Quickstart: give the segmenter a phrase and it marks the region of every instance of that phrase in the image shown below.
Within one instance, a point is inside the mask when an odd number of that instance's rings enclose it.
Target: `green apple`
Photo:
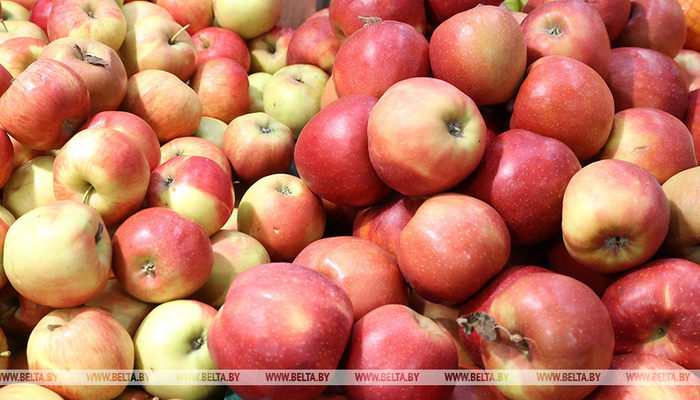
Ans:
[[[249,93],[250,101],[249,112],[251,113],[264,111],[263,98],[263,94],[265,87],[272,76],[272,74],[265,72],[258,72],[250,74],[248,77],[249,83]]]
[[[200,123],[197,129],[192,136],[205,139],[215,144],[221,149],[223,145],[223,139],[224,133],[227,127],[227,123],[212,117],[202,116]]]
[[[37,207],[51,202],[56,200],[53,190],[53,168],[55,157],[54,155],[44,155],[32,158],[13,172],[3,188],[3,198],[2,204],[17,218]]]
[[[213,5],[214,15],[218,26],[228,29],[236,33],[244,39],[249,39],[262,34],[272,29],[279,21],[281,17],[283,8],[283,0],[258,0],[254,1],[246,0],[214,0]]]

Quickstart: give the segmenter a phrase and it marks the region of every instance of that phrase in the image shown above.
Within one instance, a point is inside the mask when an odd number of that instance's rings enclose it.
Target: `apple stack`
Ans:
[[[524,370],[700,370],[700,99],[700,21],[694,3],[683,0],[365,0],[338,0],[293,24],[284,21],[303,2],[277,0],[1,0],[0,43],[0,370],[189,370],[508,370],[518,382]],[[50,385],[12,384],[0,388],[0,399],[377,399],[637,399],[653,390],[658,398],[700,399],[700,385],[570,385],[344,385],[159,385],[154,382],[89,385],[58,381]]]

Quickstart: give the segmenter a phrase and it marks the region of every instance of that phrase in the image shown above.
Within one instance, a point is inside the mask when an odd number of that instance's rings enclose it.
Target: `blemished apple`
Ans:
[[[27,344],[27,358],[29,369],[34,371],[43,370],[131,370],[134,366],[134,347],[130,334],[108,313],[101,308],[83,306],[54,310],[41,319],[30,335]],[[126,387],[128,382],[97,385],[73,385],[68,382],[58,381],[48,387],[64,398],[80,400],[109,400],[120,394]]]
[[[189,136],[172,139],[161,146],[161,164],[175,157],[185,155],[206,157],[216,162],[231,180],[232,177],[231,166],[229,161],[221,148],[210,141],[200,137]]]
[[[497,275],[505,266],[510,254],[511,242],[507,226],[497,211],[483,201],[467,195],[454,193],[443,193],[430,197],[421,204],[411,219],[401,232],[397,256],[400,269],[410,286],[422,297],[429,301],[444,304],[456,304],[464,301],[484,286],[488,280]]]
[[[613,273],[625,271],[638,266],[649,260],[660,248],[669,230],[670,214],[669,202],[661,186],[653,175],[642,167],[628,161],[611,159],[597,161],[587,165],[573,176],[564,192],[562,215],[562,230],[564,242],[567,250],[575,260],[595,271],[605,273]]]
[[[631,0],[631,10],[625,27],[613,43],[613,47],[637,47],[658,50],[673,59],[684,46],[687,34],[687,25],[684,11],[679,2],[675,1],[651,0]]]
[[[273,28],[247,41],[247,46],[250,57],[250,68],[249,72],[253,73],[258,72],[265,72],[273,74],[287,65],[287,53],[290,41],[294,33],[295,29],[291,27],[282,25],[278,25]]]
[[[128,218],[117,228],[113,238],[113,273],[125,291],[140,300],[153,303],[160,303],[189,296],[202,286],[211,272],[213,264],[213,250],[207,234],[198,223],[169,209],[160,207],[150,207],[137,212]],[[152,246],[155,241],[160,246]]]
[[[145,317],[156,305],[152,303],[147,303],[132,296],[124,290],[116,279],[110,279],[102,292],[85,303],[86,306],[97,307],[105,310],[126,329],[130,336],[133,338],[138,328]]]
[[[339,285],[349,296],[353,304],[354,321],[358,320],[371,311],[386,304],[399,304],[408,305],[408,288],[396,261],[391,255],[369,240],[351,236],[338,236],[320,239],[308,245],[298,254],[293,263],[313,269],[326,275]]]
[[[341,366],[345,369],[359,370],[363,369],[374,370],[388,369],[393,370],[428,369],[457,369],[458,356],[455,344],[447,332],[430,318],[421,315],[405,305],[389,304],[377,308],[371,311],[353,325],[352,330]],[[446,399],[452,392],[455,386],[447,385],[438,385],[434,386],[422,385],[407,386],[397,385],[376,386],[370,385],[349,385],[344,387],[346,393],[353,398],[377,399],[381,398],[392,399]]]
[[[430,66],[434,77],[449,82],[465,93],[478,105],[486,105],[503,103],[507,101],[516,93],[525,73],[528,53],[524,33],[517,21],[504,9],[493,5],[473,8],[458,14],[436,27],[430,39]],[[483,43],[490,43],[486,47]]]
[[[632,162],[641,166],[653,174],[662,186],[672,176],[684,170],[698,166],[693,138],[688,128],[681,120],[662,110],[646,107],[635,107],[615,113],[611,132],[607,142],[599,154],[599,159],[618,159]]]
[[[221,228],[229,218],[233,210],[235,202],[233,185],[231,179],[215,161],[207,157],[192,155],[184,155],[171,158],[162,164],[150,174],[150,180],[145,197],[145,203],[147,207],[164,207],[172,210],[185,217],[191,218],[203,228],[207,236],[211,236]]]
[[[365,25],[365,21],[357,16],[368,17],[375,17],[385,20],[391,20],[403,22],[412,26],[422,34],[426,34],[428,30],[425,6],[422,0],[374,0],[368,1],[334,0],[328,9],[328,18],[335,36],[342,42]]]
[[[110,268],[112,261],[112,243],[102,219],[94,209],[80,202],[66,200],[53,202],[33,209],[17,219],[10,227],[5,238],[3,261],[4,270],[10,283],[22,295],[39,304],[57,308],[78,306],[92,298],[102,291],[108,281]],[[47,255],[46,248],[59,249]]]
[[[39,55],[47,43],[39,39],[32,37],[15,37],[0,43],[0,64],[11,74],[13,78],[23,71],[32,63],[38,59]]]
[[[60,38],[69,37],[90,38],[104,44],[117,51],[124,41],[126,33],[126,21],[120,6],[113,0],[55,0],[47,21],[47,30],[48,38],[52,42]]]
[[[41,150],[58,149],[75,134],[80,126],[89,116],[91,107],[88,87],[79,75],[64,63],[50,59],[36,60],[21,74],[13,82],[0,99],[0,124],[4,130],[22,144],[34,149]],[[31,102],[25,101],[26,98],[32,98]]]
[[[519,278],[494,298],[487,312],[498,326],[495,330],[496,338],[492,341],[481,339],[481,353],[485,369],[492,370],[507,369],[517,376],[517,370],[534,369],[608,369],[612,360],[615,337],[610,317],[602,301],[589,287],[573,278],[550,272],[535,272]],[[596,388],[592,385],[500,385],[496,383],[497,388],[510,399],[552,398],[583,399]]]
[[[244,68],[236,60],[220,57],[198,64],[190,79],[189,84],[197,94],[202,105],[202,115],[218,119],[228,124],[235,118],[248,112],[250,107],[249,84],[248,76]]]
[[[232,31],[236,33],[245,40],[251,39],[273,29],[279,21],[282,15],[283,7],[283,0],[261,0],[252,2],[247,0],[213,0],[213,8],[215,19],[219,26]]]
[[[435,78],[417,77],[403,80],[390,87],[382,96],[370,112],[367,129],[369,155],[371,163],[380,179],[394,190],[408,196],[427,196],[448,190],[466,178],[474,171],[481,160],[485,150],[486,125],[477,106],[472,99],[450,83]]]
[[[294,151],[294,162],[299,176],[312,191],[322,198],[339,205],[359,207],[372,205],[380,201],[392,192],[377,173],[370,159],[368,144],[368,119],[378,99],[368,95],[350,95],[337,100],[311,118],[299,134]]]
[[[251,184],[265,176],[288,172],[293,161],[295,144],[293,132],[285,125],[264,112],[253,112],[239,116],[229,123],[224,132],[222,147],[224,154],[230,162],[233,172],[237,178],[244,182]]]
[[[237,226],[238,231],[245,233],[255,238],[266,248],[272,261],[292,261],[304,247],[323,236],[326,224],[326,215],[321,199],[307,188],[301,179],[289,174],[282,173],[269,175],[258,180],[251,185],[242,196],[238,207]]]
[[[251,65],[251,56],[246,43],[241,37],[234,32],[220,27],[213,26],[209,26],[196,31],[191,36],[197,52],[197,62],[201,63],[208,60],[221,57],[225,57],[230,58],[238,62],[247,73],[250,69]]]
[[[54,155],[42,155],[31,159],[14,171],[10,176],[3,189],[2,205],[10,211],[17,218],[37,207],[54,201],[56,200],[53,189],[53,168],[55,157]]]
[[[700,167],[694,167],[678,173],[667,180],[662,186],[664,192],[670,204],[670,220],[669,229],[663,245],[663,252],[669,256],[681,258],[700,263],[700,221],[697,210],[698,182],[700,182]]]
[[[217,369],[302,369],[335,370],[340,362],[353,326],[353,312],[351,300],[343,289],[326,276],[309,268],[289,263],[269,263],[253,267],[238,275],[232,283],[224,304],[209,327],[207,343],[210,355]],[[314,398],[323,392],[326,385],[280,386],[238,386],[233,382],[229,382],[230,388],[245,398],[283,398],[293,400]]]
[[[205,372],[212,372],[215,368],[210,356],[207,344],[207,334],[210,326],[217,313],[215,308],[199,301],[183,299],[170,301],[157,305],[144,319],[133,338],[135,355],[134,369],[147,370],[155,374],[163,370],[183,370]],[[185,400],[204,400],[223,393],[223,386],[194,384],[182,385],[157,385],[145,382],[142,387],[151,394],[163,399],[179,398]]]

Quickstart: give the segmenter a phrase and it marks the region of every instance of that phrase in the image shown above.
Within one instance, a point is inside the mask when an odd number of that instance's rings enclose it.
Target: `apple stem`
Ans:
[[[97,231],[94,237],[95,239],[95,243],[97,243],[101,240],[104,229],[104,226],[101,222],[100,224],[99,222]]]
[[[529,340],[535,343],[534,340],[523,336],[519,334],[511,334],[508,329],[499,325],[494,326],[501,329],[507,333],[511,342],[522,351],[526,353],[530,350],[529,346],[527,342]]]
[[[82,203],[90,205],[89,204],[89,200],[94,191],[94,186],[90,185],[86,191],[85,192],[82,199]]]
[[[9,30],[6,25],[4,19],[3,20],[0,16],[0,25],[1,23],[6,32],[9,32]]]
[[[170,46],[171,45],[174,45],[175,43],[176,38],[184,31],[185,31],[192,25],[188,24],[183,27],[177,32],[176,32],[174,36],[170,38],[168,42]]]
[[[382,20],[380,17],[372,16],[374,17],[365,17],[358,15],[358,19],[362,20],[364,24],[364,26],[366,26],[373,23],[378,22]]]
[[[89,54],[85,53],[85,52],[78,44],[74,44],[74,47],[79,51],[81,58],[81,60],[86,62],[92,65],[105,66],[109,65],[108,64],[105,60],[99,57]]]
[[[0,352],[0,357],[10,357],[11,353],[11,351],[9,350],[5,350],[7,351]]]
[[[522,351],[526,353],[530,350],[529,346],[527,342],[529,340],[535,343],[532,339],[524,337],[518,334],[511,334],[507,328],[496,324],[492,316],[483,311],[479,311],[468,315],[457,318],[457,323],[464,331],[466,335],[470,335],[474,331],[485,340],[492,341],[497,339],[496,329],[499,328],[507,333],[511,342]]]
[[[54,330],[59,328],[62,327],[62,324],[51,324],[46,326],[49,331],[54,331]]]

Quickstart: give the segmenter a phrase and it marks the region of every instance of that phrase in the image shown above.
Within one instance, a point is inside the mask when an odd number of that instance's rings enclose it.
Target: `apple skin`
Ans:
[[[391,189],[380,179],[371,162],[368,147],[368,122],[370,113],[377,102],[377,98],[367,95],[350,95],[340,99],[322,110],[309,120],[299,135],[294,151],[294,160],[299,176],[312,191],[322,198],[342,206],[367,206],[378,202],[391,193]]]
[[[9,179],[13,171],[14,161],[14,146],[9,136],[0,128],[0,188],[3,188]]]
[[[21,295],[10,285],[6,285],[1,289],[2,297],[2,316],[0,319],[0,327],[5,335],[9,338],[20,340],[24,344],[34,328],[43,317],[56,308],[44,306],[34,302]],[[13,351],[10,358],[10,364],[14,363],[13,356],[17,353]]]
[[[133,140],[142,151],[147,160],[150,171],[154,170],[160,164],[161,154],[160,144],[155,133],[148,123],[142,118],[132,113],[123,111],[105,111],[92,115],[80,128],[81,131],[89,128],[111,128],[119,131]]]
[[[390,254],[396,259],[398,249],[400,233],[415,213],[418,208],[425,199],[414,197],[410,197],[396,193],[391,195],[385,201],[378,204],[367,207],[357,212],[353,221],[353,235],[361,238],[368,239],[382,248]]]
[[[697,378],[690,374],[695,383],[686,385],[675,385],[671,384],[657,385],[644,385],[634,384],[617,386],[607,385],[598,387],[586,400],[633,400],[676,399],[691,399],[700,397]],[[610,368],[612,370],[643,370],[652,371],[656,370],[684,372],[691,372],[672,361],[653,355],[638,353],[616,355],[613,359]]]
[[[121,7],[124,14],[127,25],[127,32],[134,26],[136,22],[151,16],[160,16],[173,21],[175,20],[170,13],[164,8],[152,2],[146,1],[129,1]]]
[[[53,168],[55,156],[51,155],[44,155],[33,158],[15,170],[3,187],[3,196],[2,203],[12,214],[18,218],[29,211],[39,206],[52,202],[56,200],[53,190]]]
[[[4,41],[14,37],[18,37],[27,36],[36,38],[46,42],[47,44],[49,41],[45,32],[37,25],[30,21],[14,20],[4,21],[3,29],[0,32],[0,43],[4,42]]]
[[[202,115],[218,119],[228,124],[235,118],[248,112],[250,104],[248,75],[243,67],[236,60],[221,57],[198,64],[190,79],[189,84],[197,94],[202,105]]]
[[[404,80],[393,85],[378,101],[370,113],[367,129],[370,161],[380,179],[395,191],[410,196],[427,196],[448,190],[466,178],[474,171],[481,160],[485,150],[486,125],[476,103],[452,84],[436,78],[417,77]]]
[[[133,338],[138,328],[145,317],[156,305],[139,300],[127,293],[120,285],[116,279],[110,279],[102,292],[85,303],[86,306],[97,307],[105,310],[124,327],[131,337]]]
[[[265,72],[257,72],[248,75],[249,85],[249,98],[250,104],[248,112],[250,113],[259,112],[264,112],[264,106],[263,97],[264,89],[272,75],[272,74]]]
[[[72,137],[84,121],[88,118],[91,108],[89,90],[80,76],[67,65],[56,60],[45,59],[35,61],[21,74],[13,82],[0,99],[0,125],[12,136],[21,143],[33,149],[41,150],[58,149]],[[31,102],[24,101],[31,97]]]
[[[232,179],[231,165],[223,151],[220,147],[210,141],[203,138],[191,136],[175,138],[165,143],[161,148],[161,160],[160,165],[175,157],[185,155],[200,156],[209,158],[217,163],[230,179]]]
[[[547,250],[547,268],[554,272],[569,276],[582,282],[589,286],[600,298],[605,291],[618,277],[614,274],[605,274],[598,272],[592,270],[578,262],[569,254],[561,237],[558,237]]]
[[[661,109],[682,120],[688,106],[688,81],[682,69],[671,57],[655,50],[636,47],[616,47],[611,51],[611,69],[606,81],[615,99],[615,112],[635,107],[649,107]]]
[[[282,15],[283,7],[283,0],[262,0],[253,2],[245,0],[213,0],[213,8],[215,19],[219,26],[232,31],[236,33],[245,40],[253,38],[273,29],[279,21]]]
[[[429,301],[444,304],[456,304],[466,300],[484,286],[487,281],[499,273],[505,266],[510,254],[511,242],[507,226],[499,214],[490,206],[482,201],[468,195],[453,193],[443,193],[431,197],[424,201],[411,219],[401,232],[397,256],[400,269],[410,286],[422,297]]]
[[[353,325],[353,312],[351,300],[345,292],[328,277],[309,268],[289,263],[269,263],[250,268],[236,277],[231,285],[223,307],[218,312],[209,329],[207,343],[212,360],[217,369],[320,369],[336,370],[345,348]],[[232,382],[229,387],[245,398],[283,398],[292,400],[313,398],[323,392],[325,386],[237,386]]]
[[[575,260],[595,271],[603,273],[613,273],[625,271],[640,265],[649,260],[662,245],[669,229],[670,213],[669,201],[655,177],[643,168],[631,162],[613,159],[595,161],[587,165],[574,175],[566,189],[563,200],[562,221],[563,238],[567,250]]]
[[[670,257],[676,257],[686,259],[696,263],[700,263],[700,247],[698,243],[700,239],[700,222],[698,218],[696,198],[698,190],[697,183],[700,179],[700,167],[694,167],[678,173],[667,180],[662,186],[664,192],[670,204],[670,220],[669,229],[663,245],[663,252]]]
[[[538,369],[607,369],[610,365],[613,355],[615,337],[610,317],[603,303],[588,286],[570,277],[549,272],[539,273],[535,272],[519,278],[494,298],[488,311],[496,323],[506,329],[496,329],[497,337],[494,341],[481,340],[481,352],[485,369],[492,370],[504,369],[511,370]],[[596,388],[592,386],[557,385],[513,386],[496,384],[497,388],[510,399],[539,399],[554,398],[583,399]],[[511,335],[518,334],[525,338],[525,349],[519,347],[511,341],[505,330]]]
[[[43,369],[54,370],[72,369],[99,370],[132,370],[134,365],[134,346],[130,335],[110,314],[100,308],[83,306],[73,308],[54,310],[41,319],[30,335],[27,344],[27,356],[29,369],[34,371]],[[127,384],[89,385],[72,385],[61,382],[57,385],[50,385],[51,389],[63,397],[80,400],[97,399],[112,399],[123,391]],[[84,355],[90,353],[90,358]]]
[[[272,261],[292,261],[304,247],[323,236],[326,223],[326,215],[321,199],[307,188],[301,179],[285,173],[269,175],[262,178],[251,185],[241,197],[238,209],[237,226],[238,231],[245,233],[255,238],[266,248]]]
[[[47,29],[48,17],[53,7],[53,0],[36,0],[30,9],[29,20],[37,25],[46,33]]]
[[[227,124],[222,121],[209,117],[205,117],[203,116],[197,129],[192,136],[202,138],[211,142],[221,149],[223,148],[223,138],[227,125]]]
[[[494,6],[479,6],[458,14],[436,27],[430,39],[430,66],[434,77],[444,80],[454,85],[470,97],[478,105],[486,105],[503,103],[509,100],[516,92],[525,74],[528,55],[524,31],[507,10]]]
[[[335,57],[340,47],[341,43],[333,31],[328,17],[320,17],[307,19],[296,29],[290,40],[286,58],[287,65],[298,64],[310,64],[315,65],[324,70],[327,74],[331,74],[335,61]]]
[[[426,34],[428,30],[425,6],[422,0],[374,0],[368,1],[334,0],[328,9],[329,22],[336,37],[342,42],[364,26],[365,22],[357,17],[377,17],[383,20],[390,20],[402,22],[411,25],[421,34]]]
[[[27,399],[40,400],[63,400],[63,398],[50,389],[34,384],[16,383],[1,387],[0,390],[0,397],[6,400],[23,400]]]
[[[404,305],[396,304],[387,304],[371,311],[353,325],[349,341],[341,364],[342,368],[356,370],[362,369],[377,370],[444,369],[448,370],[457,368],[458,358],[456,347],[452,339],[437,323]],[[355,385],[344,387],[346,393],[353,399],[448,399],[455,386],[448,385],[430,386],[408,386],[390,385],[384,386]]]
[[[436,27],[448,19],[457,14],[475,7],[480,4],[487,5],[497,6],[501,4],[503,0],[487,0],[483,1],[475,0],[425,0],[425,4],[428,21],[431,26]]]
[[[251,184],[265,176],[288,172],[293,161],[295,144],[293,132],[288,127],[269,115],[262,112],[255,112],[242,115],[236,118],[225,128],[222,149],[226,157],[230,161],[233,172],[237,178],[246,183]]]
[[[662,186],[669,178],[681,171],[698,166],[693,139],[689,130],[683,122],[669,113],[658,109],[646,107],[634,107],[616,113],[613,122],[613,126],[608,141],[599,154],[599,159],[619,159],[632,162],[643,167],[654,175]]]
[[[26,69],[32,63],[38,59],[41,52],[47,45],[47,43],[39,39],[32,37],[23,37],[12,38],[0,43],[0,64],[10,73],[13,78]],[[0,89],[0,93],[2,93],[3,89]],[[7,86],[9,87],[9,81]]]
[[[84,203],[94,208],[100,215],[108,227],[115,226],[139,209],[146,195],[149,186],[150,170],[146,159],[138,144],[121,132],[110,128],[89,128],[79,132],[64,145],[58,153],[54,162],[54,194],[57,200],[71,200]]]
[[[399,304],[408,305],[408,288],[395,259],[378,246],[368,240],[351,236],[337,236],[319,239],[305,247],[294,259],[293,263],[307,267],[322,273],[330,278],[346,291],[352,302],[355,322],[371,311],[385,304]]]
[[[661,0],[631,0],[631,12],[625,27],[613,43],[613,47],[637,47],[658,50],[673,59],[683,47],[687,36],[687,27],[685,14],[679,2],[669,2]]]
[[[15,1],[3,1],[3,5],[0,9],[2,13],[2,17],[5,21],[10,20],[29,20],[29,10],[19,3]]]
[[[238,62],[247,73],[250,69],[251,65],[251,56],[245,41],[238,35],[234,32],[220,27],[208,26],[193,33],[191,36],[197,52],[197,62],[200,63],[212,59],[222,57],[230,58]]]
[[[411,25],[402,22],[387,20],[382,20],[365,26],[359,30],[345,41],[337,53],[333,69],[333,77],[336,91],[339,97],[355,94],[364,94],[378,98],[393,84],[405,79],[413,77],[426,77],[430,75],[429,45],[427,39]]]
[[[218,164],[209,157],[182,155],[170,159],[162,164],[151,173],[145,200],[146,207],[165,207],[175,211],[181,215],[192,219],[202,226],[207,236],[211,236],[221,228],[230,217],[235,203],[233,186],[230,178]]]
[[[615,100],[605,81],[597,72],[587,65],[570,57],[553,55],[540,58],[530,66],[528,74],[524,80],[515,98],[510,125],[510,129],[524,129],[541,135],[558,139],[571,148],[582,162],[595,156],[605,144],[610,133],[615,112]]]
[[[12,83],[14,78],[11,73],[7,70],[7,68],[1,65],[0,66],[0,96],[5,93]]]
[[[688,106],[682,120],[690,132],[693,139],[693,143],[696,157],[700,163],[700,90],[693,90],[688,93]]]
[[[183,216],[167,208],[151,207],[137,212],[122,223],[116,230],[113,240],[114,257],[112,267],[115,276],[126,292],[138,299],[146,302],[159,303],[189,296],[203,285],[211,271],[213,264],[213,250],[208,236],[201,226],[191,219]],[[157,247],[152,246],[154,242],[160,243]]]
[[[176,22],[182,26],[191,25],[187,28],[187,32],[191,35],[200,30],[211,26],[214,20],[213,5],[213,0],[207,0],[185,1],[179,0],[156,0],[153,2],[167,10]]]
[[[572,176],[581,169],[581,164],[572,150],[559,140],[543,136],[521,129],[513,129],[496,136],[488,146],[478,167],[467,179],[459,192],[481,199],[496,209],[508,225],[513,243],[518,245],[541,243],[561,231],[561,211],[564,192]]]
[[[249,73],[262,72],[266,72],[272,74],[287,65],[286,57],[290,41],[295,31],[292,27],[277,24],[274,28],[248,40],[247,46],[251,61]]]
[[[104,222],[97,212],[89,206],[78,202],[65,200],[53,202],[36,208],[25,214],[12,224],[5,237],[3,264],[8,280],[19,293],[30,300],[43,305],[56,308],[71,307],[82,304],[102,291],[108,280],[112,254],[112,243],[104,227]],[[47,248],[62,249],[47,258],[43,250]]]
[[[126,21],[120,6],[113,0],[54,0],[52,8],[47,21],[47,31],[48,37],[51,42],[64,37],[76,37],[93,39],[106,45],[116,51],[121,47],[126,35]]]
[[[609,37],[602,17],[594,7],[580,0],[566,0],[562,1],[549,1],[537,7],[528,14],[521,24],[527,47],[527,53],[528,65],[545,55],[562,55],[574,58],[590,66],[604,78],[608,74],[610,69],[611,49]]]

